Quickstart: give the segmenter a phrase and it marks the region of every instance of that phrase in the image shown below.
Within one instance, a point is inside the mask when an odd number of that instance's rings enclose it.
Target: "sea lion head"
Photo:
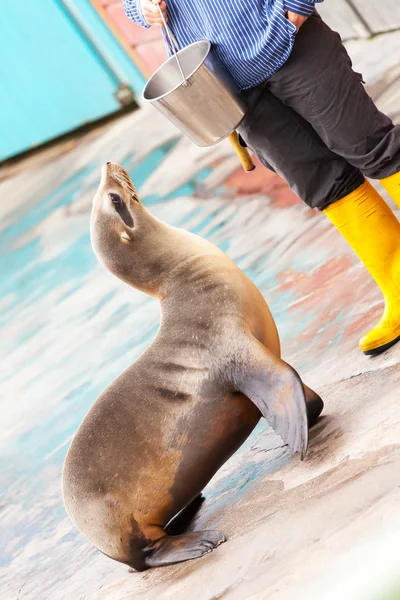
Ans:
[[[162,224],[148,213],[141,203],[134,185],[128,174],[120,165],[109,162],[102,167],[101,182],[94,198],[91,219],[91,236],[92,246],[98,259],[106,268],[123,281],[153,296],[157,296],[164,266],[160,259],[162,252],[159,237],[161,233]]]

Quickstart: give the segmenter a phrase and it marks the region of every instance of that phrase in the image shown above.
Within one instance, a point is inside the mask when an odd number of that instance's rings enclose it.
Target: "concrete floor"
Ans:
[[[342,239],[322,215],[306,209],[277,177],[260,168],[251,175],[243,175],[227,142],[210,149],[199,149],[178,135],[174,128],[150,108],[132,114],[79,140],[61,145],[1,173],[0,301],[1,354],[0,397],[2,431],[0,483],[1,597],[12,600],[78,599],[271,600],[400,600],[400,346],[370,360],[358,351],[358,337],[379,318],[382,307],[380,292]],[[161,219],[207,237],[227,252],[261,289],[274,315],[282,339],[283,356],[325,400],[324,416],[313,431],[306,461],[291,457],[279,438],[263,421],[236,455],[218,473],[205,491],[206,498],[194,527],[218,527],[226,533],[229,541],[201,560],[137,574],[99,554],[75,529],[63,509],[60,487],[61,466],[72,435],[97,395],[151,342],[158,325],[158,306],[154,301],[122,285],[98,264],[90,247],[88,230],[91,201],[99,180],[101,164],[108,159],[121,163],[130,171],[148,208]],[[368,41],[352,42],[350,49],[357,70],[363,71],[383,110],[399,115],[400,100],[395,53],[400,47],[399,32]]]

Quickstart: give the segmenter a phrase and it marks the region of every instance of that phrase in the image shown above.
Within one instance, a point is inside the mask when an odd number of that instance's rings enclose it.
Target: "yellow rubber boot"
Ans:
[[[359,188],[344,198],[332,204],[324,211],[326,215],[338,229],[364,264],[382,291],[385,302],[385,308],[382,317],[373,329],[363,336],[360,342],[360,347],[365,354],[377,354],[385,350],[400,340],[400,224],[395,216],[383,199],[367,180]]]
[[[396,204],[400,207],[400,171],[384,179],[380,180],[380,182],[389,194]]]

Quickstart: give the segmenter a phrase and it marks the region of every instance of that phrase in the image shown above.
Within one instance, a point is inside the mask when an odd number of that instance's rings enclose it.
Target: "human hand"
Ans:
[[[296,26],[297,31],[299,31],[300,27],[304,24],[308,17],[300,15],[296,13],[289,11],[285,11],[285,15],[288,20]]]
[[[163,0],[141,0],[142,4],[142,10],[143,16],[145,20],[150,26],[155,25],[161,27],[163,26],[163,23],[158,6],[159,4],[162,11],[166,23],[168,20],[166,8],[166,2]]]

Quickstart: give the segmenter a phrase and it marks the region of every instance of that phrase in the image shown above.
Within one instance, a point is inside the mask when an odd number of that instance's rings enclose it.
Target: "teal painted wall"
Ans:
[[[2,0],[0,8],[0,128],[0,161],[32,148],[80,126],[110,114],[121,108],[115,94],[121,83],[127,83],[136,94],[140,94],[145,82],[141,73],[126,54],[88,0]]]

